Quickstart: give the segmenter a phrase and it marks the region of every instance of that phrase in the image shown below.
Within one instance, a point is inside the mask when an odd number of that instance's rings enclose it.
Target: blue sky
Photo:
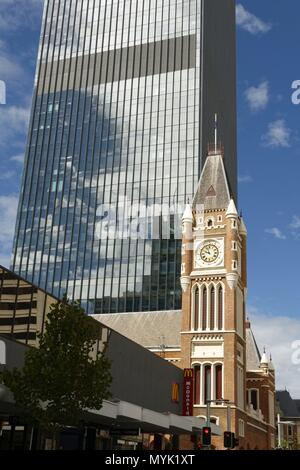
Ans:
[[[295,341],[300,340],[300,290],[298,286],[300,259],[300,132],[299,128],[300,108],[291,102],[293,80],[300,80],[299,54],[300,34],[299,26],[300,6],[299,0],[243,0],[237,2],[238,60],[238,138],[239,160],[239,205],[243,212],[249,233],[248,260],[249,285],[248,310],[260,346],[266,345],[273,353],[275,365],[279,371],[278,382],[279,389],[287,386],[294,395],[300,396],[300,358]],[[0,263],[8,266],[12,241],[28,121],[42,11],[42,0],[0,0],[0,80],[4,80],[7,86],[7,105],[0,105]]]

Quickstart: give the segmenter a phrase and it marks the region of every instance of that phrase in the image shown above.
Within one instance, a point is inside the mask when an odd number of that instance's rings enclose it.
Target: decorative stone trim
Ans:
[[[181,285],[183,292],[187,292],[187,289],[190,287],[191,283],[191,278],[188,276],[182,276],[181,279]]]
[[[238,283],[238,274],[236,273],[229,273],[226,275],[226,279],[229,286],[231,290],[236,288]]]
[[[193,336],[192,341],[192,342],[207,341],[215,342],[216,341],[223,341],[224,339],[223,335],[221,334],[211,334],[213,335],[205,334],[199,334],[201,335],[197,335]]]

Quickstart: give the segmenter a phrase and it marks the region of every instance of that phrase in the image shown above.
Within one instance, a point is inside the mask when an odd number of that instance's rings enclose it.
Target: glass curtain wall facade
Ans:
[[[181,307],[180,271],[181,267],[181,234],[175,235],[176,215],[169,215],[170,234],[162,235],[161,214],[157,217],[158,237],[139,229],[138,210],[134,213],[123,208],[135,206],[150,208],[161,205],[185,204],[188,198],[192,198],[198,181],[208,143],[213,140],[213,115],[219,113],[220,137],[225,145],[225,159],[234,194],[236,181],[235,119],[234,0],[195,0],[46,0],[45,5],[29,133],[15,235],[12,267],[15,272],[59,298],[66,292],[71,299],[79,299],[89,313],[176,309]],[[135,235],[115,236],[107,233],[107,219],[121,220],[137,228]]]

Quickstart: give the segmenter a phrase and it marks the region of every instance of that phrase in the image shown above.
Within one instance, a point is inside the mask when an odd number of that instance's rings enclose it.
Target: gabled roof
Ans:
[[[181,310],[177,311],[162,311],[148,312],[92,315],[92,316],[106,326],[118,332],[133,341],[149,349],[159,349],[163,344],[169,348],[180,348],[181,314]]]
[[[299,416],[300,414],[300,399],[296,399],[294,400],[298,413],[299,411]]]
[[[205,210],[218,209],[222,210],[228,208],[231,199],[228,181],[225,169],[222,155],[216,155],[214,154],[207,157],[198,185],[198,187],[193,202],[193,209],[196,210],[197,206],[203,205]]]
[[[250,326],[246,328],[246,370],[249,371],[259,370],[260,368],[261,357],[255,338]]]
[[[293,400],[290,394],[287,390],[283,390],[285,391],[277,391],[276,394],[276,398],[279,402],[280,408],[283,413],[285,418],[291,418],[300,417],[300,411],[297,406],[297,404],[300,400]]]
[[[148,349],[160,349],[163,343],[166,348],[176,348],[180,349],[181,345],[181,340],[180,336],[181,328],[181,322],[182,310],[173,311],[168,311],[143,312],[131,313],[109,314],[101,314],[92,316],[106,326],[118,332],[124,336]],[[247,370],[260,370],[260,364],[261,356],[252,331],[250,327],[246,329],[247,356],[246,359]]]

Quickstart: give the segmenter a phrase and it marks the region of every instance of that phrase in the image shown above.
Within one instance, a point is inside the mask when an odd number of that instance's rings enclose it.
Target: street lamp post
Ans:
[[[226,399],[217,399],[215,400],[206,400],[207,412],[207,416],[206,418],[207,424],[206,424],[209,428],[210,424],[210,407],[212,403],[215,403],[216,405],[221,404],[226,404],[227,406],[227,430],[230,431],[231,431],[231,405],[235,404]]]

